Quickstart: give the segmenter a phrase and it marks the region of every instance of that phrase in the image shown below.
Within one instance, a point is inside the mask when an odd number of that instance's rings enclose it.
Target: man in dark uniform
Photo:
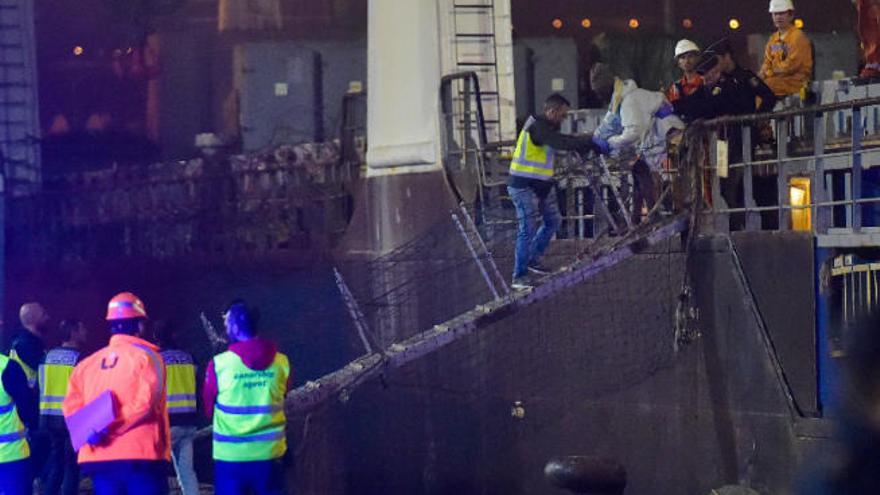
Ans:
[[[702,89],[673,103],[675,111],[687,121],[724,116],[771,112],[776,103],[776,98],[771,89],[753,72],[740,66],[734,58],[730,42],[725,38],[706,47],[696,70],[704,77],[705,83]],[[742,168],[730,169],[729,177],[722,181],[722,193],[731,209],[744,206],[742,176]],[[728,163],[742,163],[742,126],[738,124],[728,124],[719,130],[719,138],[729,141]],[[755,177],[756,199],[760,205],[773,204],[776,198],[776,178],[771,177]],[[741,229],[744,225],[744,214],[735,214],[731,216],[733,229]]]
[[[723,39],[705,48],[696,70],[703,76],[705,83],[702,89],[691,95],[683,97],[673,103],[676,112],[686,120],[707,119],[723,116],[770,112],[776,104],[776,98],[772,91],[754,72],[740,66],[732,55],[732,48],[728,40]]]

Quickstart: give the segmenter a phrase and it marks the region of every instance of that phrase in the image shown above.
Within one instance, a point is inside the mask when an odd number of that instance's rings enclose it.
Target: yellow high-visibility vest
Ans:
[[[24,360],[20,357],[15,349],[11,349],[9,353],[9,358],[13,360],[18,363],[24,372],[28,382],[29,387],[33,388],[36,386],[37,376],[37,371],[24,362]]]
[[[51,350],[47,353],[44,363],[39,366],[38,370],[39,378],[40,400],[39,407],[41,415],[50,415],[63,416],[61,406],[67,392],[69,379],[81,353],[75,349],[59,347]]]
[[[197,409],[195,367],[192,357],[188,353],[178,350],[162,350],[161,355],[166,365],[166,382],[167,404],[169,414],[178,414],[195,413]]]
[[[259,461],[280,458],[286,450],[284,401],[290,368],[287,356],[277,352],[272,364],[264,370],[255,370],[248,368],[236,353],[228,351],[214,357],[214,367],[217,379],[218,393],[213,416],[213,459],[224,461]]]
[[[535,122],[534,117],[529,117],[520,133],[509,170],[510,175],[545,181],[553,180],[554,150],[549,146],[538,146],[531,139],[529,129]]]
[[[0,463],[12,462],[28,458],[30,454],[29,445],[26,438],[27,431],[21,421],[15,404],[0,380]],[[0,354],[0,375],[1,377],[11,359],[11,358]]]

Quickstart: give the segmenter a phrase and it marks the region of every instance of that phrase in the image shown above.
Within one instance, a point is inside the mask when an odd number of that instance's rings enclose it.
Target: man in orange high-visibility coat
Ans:
[[[92,477],[95,495],[123,493],[130,495],[165,495],[168,491],[167,478],[170,466],[170,439],[165,386],[165,365],[155,345],[134,335],[142,333],[147,316],[143,303],[134,294],[123,292],[112,298],[108,306],[107,318],[112,335],[109,345],[79,363],[72,373],[67,394],[61,408],[67,418],[108,390],[113,394],[116,420],[104,431],[93,434],[77,454],[82,472]]]
[[[769,12],[777,31],[771,35],[766,45],[764,59],[759,75],[778,98],[783,98],[789,95],[800,94],[801,90],[807,87],[812,77],[813,67],[813,51],[811,42],[801,29],[795,26],[794,7],[792,0],[771,0],[769,6]]]

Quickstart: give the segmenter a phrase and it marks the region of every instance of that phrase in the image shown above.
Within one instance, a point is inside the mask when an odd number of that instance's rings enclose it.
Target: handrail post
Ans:
[[[787,207],[790,206],[790,201],[788,180],[785,163],[787,157],[788,143],[788,121],[784,118],[780,118],[775,120],[776,126],[777,150],[777,162],[776,166],[777,170],[778,209],[778,230],[789,230],[791,213]]]
[[[757,205],[754,197],[753,178],[753,169],[752,128],[748,123],[741,127],[742,139],[743,184],[745,213],[745,227],[747,231],[761,230],[761,217],[759,212],[753,210]]]
[[[825,150],[826,127],[827,123],[825,116],[822,112],[817,112],[814,116],[814,134],[813,138],[815,163],[814,166],[814,177],[812,183],[812,202],[816,205],[826,202],[830,199],[830,194],[826,191],[825,184],[824,161],[823,157]],[[819,206],[813,206],[814,230],[815,234],[826,234],[830,225],[830,208]]]
[[[719,213],[720,210],[727,210],[729,207],[721,192],[721,179],[718,172],[718,130],[716,128],[711,130],[708,141],[709,145],[710,159],[711,195],[713,211],[714,227],[718,232],[729,232],[730,228],[729,213]]]
[[[860,232],[862,225],[862,205],[858,202],[862,197],[862,157],[861,153],[862,135],[861,107],[854,106],[852,110],[852,180],[851,184],[852,192],[851,196],[852,206],[852,229],[854,233]]]

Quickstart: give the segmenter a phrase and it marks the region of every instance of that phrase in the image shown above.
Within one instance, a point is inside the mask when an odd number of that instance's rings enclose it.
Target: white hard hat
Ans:
[[[699,47],[692,41],[687,39],[683,39],[678,41],[675,47],[674,54],[674,58],[678,59],[677,58],[681,55],[690,52],[700,52]]]
[[[792,0],[771,0],[769,6],[769,13],[777,13],[791,11],[795,10]]]

